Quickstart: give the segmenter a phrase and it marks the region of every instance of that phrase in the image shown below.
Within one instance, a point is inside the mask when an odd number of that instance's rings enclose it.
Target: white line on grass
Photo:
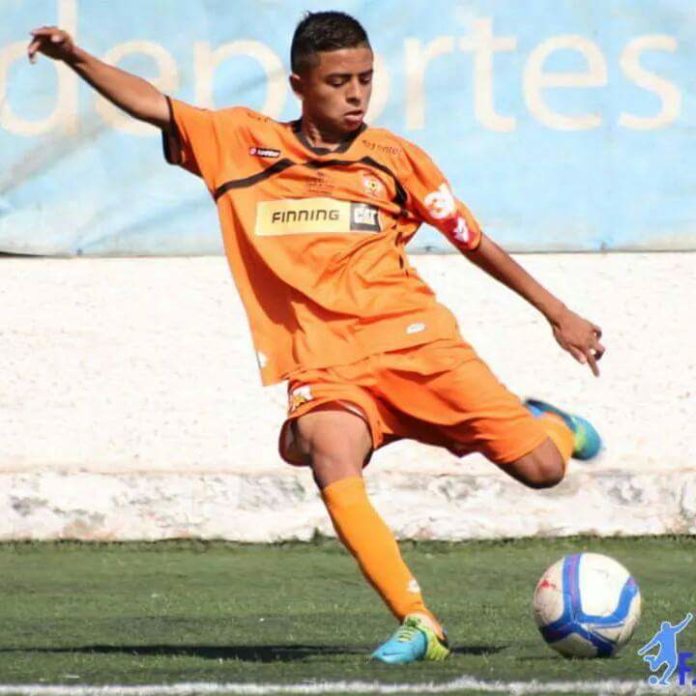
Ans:
[[[608,696],[636,696],[642,694],[679,694],[686,696],[694,692],[688,687],[671,686],[655,688],[642,681],[623,681],[613,680],[590,682],[583,681],[569,682],[490,682],[464,676],[449,682],[439,683],[403,684],[353,681],[321,682],[304,682],[295,684],[249,683],[183,683],[164,685],[111,685],[105,686],[28,684],[24,685],[0,685],[0,696],[218,696],[228,695],[253,696],[271,694],[339,694],[362,693],[387,694],[443,694],[475,690],[481,692],[508,694],[514,696],[567,693],[575,695]]]

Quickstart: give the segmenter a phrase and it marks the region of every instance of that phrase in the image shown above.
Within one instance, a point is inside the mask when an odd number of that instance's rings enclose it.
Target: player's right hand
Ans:
[[[573,312],[566,307],[562,307],[561,312],[551,322],[554,337],[561,347],[572,355],[579,363],[588,365],[597,378],[600,373],[597,363],[605,352],[605,348],[600,342],[602,334],[600,327]]]
[[[74,55],[76,47],[71,36],[67,32],[56,27],[43,27],[33,30],[29,33],[32,37],[27,50],[29,61],[35,63],[37,58],[37,54],[41,53],[55,60],[60,60],[65,61]]]

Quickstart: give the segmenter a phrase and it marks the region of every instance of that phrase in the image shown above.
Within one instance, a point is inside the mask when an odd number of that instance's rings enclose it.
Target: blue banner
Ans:
[[[31,28],[54,23],[68,30],[86,51],[148,79],[166,93],[199,105],[215,107],[243,104],[284,120],[298,117],[299,105],[286,84],[292,31],[305,10],[342,9],[356,16],[368,30],[376,56],[375,90],[368,123],[387,127],[424,147],[447,174],[457,195],[468,204],[489,234],[512,251],[696,249],[696,170],[687,153],[696,151],[694,71],[696,64],[696,14],[692,0],[525,0],[350,1],[282,0],[0,0],[0,252],[66,255],[148,255],[220,253],[221,246],[215,209],[200,181],[163,163],[159,133],[117,111],[68,69],[43,57],[32,67],[24,56]],[[436,231],[424,227],[413,242],[412,250],[452,250]]]

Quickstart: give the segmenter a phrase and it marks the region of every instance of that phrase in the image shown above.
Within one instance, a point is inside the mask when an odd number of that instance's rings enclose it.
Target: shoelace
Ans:
[[[415,638],[418,633],[420,633],[420,629],[415,625],[407,622],[398,629],[396,636],[397,642],[408,642]]]

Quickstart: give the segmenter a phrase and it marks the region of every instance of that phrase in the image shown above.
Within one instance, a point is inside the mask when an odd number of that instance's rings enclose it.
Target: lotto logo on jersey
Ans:
[[[281,155],[280,150],[269,148],[253,146],[249,148],[249,154],[253,156],[264,158],[270,158],[272,159],[277,158]]]
[[[257,204],[255,231],[256,236],[274,236],[304,234],[341,234],[367,232],[377,232],[381,230],[378,211],[375,207],[368,204],[337,200],[323,197],[300,199],[288,199],[272,201],[262,201]]]

